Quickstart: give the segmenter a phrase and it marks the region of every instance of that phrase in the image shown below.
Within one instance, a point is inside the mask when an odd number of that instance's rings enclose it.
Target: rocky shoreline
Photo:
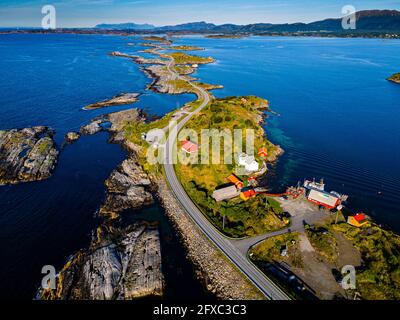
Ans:
[[[45,300],[128,300],[151,296],[162,296],[164,285],[164,280],[161,268],[161,251],[159,235],[157,225],[146,223],[138,223],[125,228],[120,228],[107,225],[100,226],[92,240],[89,249],[79,251],[70,259],[58,275],[56,290],[45,289],[38,292],[38,298]]]
[[[50,177],[56,165],[58,156],[58,152],[53,141],[54,131],[47,127],[43,126],[25,128],[20,130],[16,129],[5,131],[0,131],[0,185],[13,184],[17,184],[23,182],[30,182],[43,180]]]
[[[151,183],[148,177],[137,162],[135,158],[132,155],[127,159],[115,170],[111,173],[110,177],[106,180],[105,184],[107,188],[107,195],[104,203],[100,209],[100,215],[105,216],[111,219],[116,219],[120,213],[128,209],[139,209],[154,203],[153,197],[149,189],[151,188]]]

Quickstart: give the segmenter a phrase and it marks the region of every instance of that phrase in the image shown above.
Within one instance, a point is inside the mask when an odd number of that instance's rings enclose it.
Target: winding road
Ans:
[[[232,241],[220,233],[207,219],[192,201],[183,188],[176,175],[173,162],[174,145],[175,145],[177,136],[170,133],[165,145],[165,159],[164,166],[166,178],[172,191],[177,199],[190,217],[214,245],[221,250],[224,254],[252,283],[264,294],[267,299],[274,300],[290,300],[289,296],[285,293],[271,280],[267,277],[254,265],[247,259],[247,255],[231,242]],[[207,91],[184,78],[180,76],[170,69],[174,66],[174,61],[170,61],[166,66],[174,79],[180,78],[188,82],[194,88],[198,95],[199,99],[202,103],[196,110],[190,113],[177,124],[177,133],[181,130],[193,116],[202,110],[210,101],[210,97]]]

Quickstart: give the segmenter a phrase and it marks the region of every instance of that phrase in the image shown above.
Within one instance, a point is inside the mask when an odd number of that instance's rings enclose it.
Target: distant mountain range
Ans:
[[[127,23],[124,23],[120,24],[99,24],[94,27],[98,29],[117,30],[151,30],[157,28],[153,25],[149,24],[143,24]]]
[[[277,33],[312,32],[344,32],[341,18],[332,18],[310,23],[275,24],[265,23],[261,23],[245,25],[226,24],[220,25],[216,25],[211,23],[201,22],[195,22],[171,26],[156,27],[148,24],[136,24],[132,23],[116,24],[102,24],[95,27],[96,29],[143,31],[154,32],[184,32],[207,33],[254,33],[258,34],[269,33]],[[357,12],[357,32],[396,32],[400,31],[400,11],[392,10],[368,10]]]

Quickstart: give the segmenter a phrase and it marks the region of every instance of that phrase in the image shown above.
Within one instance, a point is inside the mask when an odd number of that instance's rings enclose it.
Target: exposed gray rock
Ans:
[[[103,121],[104,120],[94,120],[89,124],[81,127],[80,132],[81,134],[86,135],[92,135],[97,133],[101,131],[102,129],[101,125]]]
[[[54,132],[47,127],[43,126],[36,126],[38,127],[27,128],[19,130],[15,129],[7,131],[0,131],[0,185],[7,184],[14,184],[22,182],[37,181],[49,178],[56,164],[57,160],[58,152],[52,139]]]
[[[165,66],[155,65],[152,65],[141,68],[149,77],[153,79],[153,83],[148,88],[161,93],[175,94],[192,93],[196,93],[196,90],[188,83],[192,78],[186,78],[187,82],[182,81],[182,77],[178,79],[176,73],[171,73],[169,69]],[[179,85],[176,84],[179,83]]]
[[[122,163],[117,169],[113,171],[105,183],[108,192],[104,203],[100,210],[100,214],[115,218],[123,211],[129,209],[137,209],[147,205],[151,205],[154,201],[152,194],[145,189],[152,184],[147,175],[142,169],[140,165],[133,159],[129,158]]]
[[[138,122],[136,123],[142,122],[146,119],[145,118],[142,111],[139,109],[134,108],[134,109],[125,110],[109,114],[105,117],[110,121],[112,125],[110,130],[114,132],[123,130],[124,125],[128,122]]]
[[[161,266],[161,252],[158,228],[154,225],[143,223],[130,226],[126,229],[118,229],[110,227],[99,227],[97,233],[98,239],[94,240],[88,250],[79,252],[65,265],[58,278],[56,291],[45,290],[39,293],[40,299],[87,300],[127,300],[149,296],[161,296],[163,292],[164,282]]]
[[[110,99],[102,101],[86,106],[84,109],[89,110],[97,109],[110,106],[114,106],[128,104],[134,103],[138,101],[139,93],[122,93]]]

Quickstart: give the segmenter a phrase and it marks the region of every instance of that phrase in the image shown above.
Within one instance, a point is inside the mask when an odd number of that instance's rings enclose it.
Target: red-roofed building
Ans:
[[[241,191],[240,197],[245,201],[249,200],[251,198],[256,196],[256,194],[255,190],[251,188],[252,189],[248,189],[242,192]]]
[[[227,178],[228,180],[229,181],[235,185],[238,190],[239,188],[239,190],[243,188],[244,184],[243,183],[236,175],[233,174]]]
[[[262,157],[264,158],[268,156],[268,153],[267,148],[263,147],[261,148],[260,148],[258,152],[258,156]]]
[[[347,223],[351,225],[359,228],[367,224],[368,222],[367,218],[364,213],[358,213],[354,216],[349,216],[347,222]]]
[[[199,148],[198,145],[190,141],[187,140],[182,142],[182,150],[186,152],[186,153],[193,154],[197,152]]]

